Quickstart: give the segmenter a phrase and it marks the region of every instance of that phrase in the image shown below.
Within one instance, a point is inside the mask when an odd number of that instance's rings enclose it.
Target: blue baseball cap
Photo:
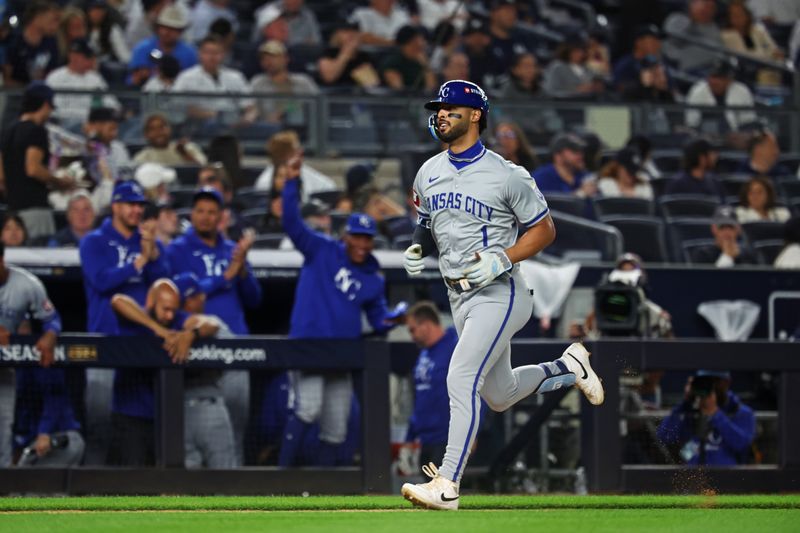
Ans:
[[[369,215],[362,213],[353,213],[347,218],[346,231],[349,234],[359,234],[375,236],[377,232],[377,225],[375,220]]]
[[[209,186],[204,186],[196,191],[193,196],[192,207],[199,199],[210,199],[218,203],[221,208],[224,207],[224,200],[220,192],[216,188]]]
[[[198,294],[204,293],[200,284],[197,275],[192,272],[184,272],[173,277],[172,281],[173,281],[177,288],[181,298],[181,302],[185,302],[189,298]]]
[[[470,107],[481,110],[485,116],[489,109],[488,97],[482,88],[476,84],[465,80],[453,80],[442,84],[435,99],[425,104],[426,109],[435,111],[439,109],[442,104],[447,104]]]
[[[136,181],[132,180],[126,181],[118,181],[114,187],[112,197],[112,203],[122,202],[129,203],[145,203],[147,201],[142,188]]]

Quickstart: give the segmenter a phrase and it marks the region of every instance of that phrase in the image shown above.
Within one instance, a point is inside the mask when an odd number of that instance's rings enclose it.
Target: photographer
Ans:
[[[657,433],[660,440],[665,444],[679,447],[679,455],[686,464],[720,466],[743,464],[747,462],[750,455],[750,448],[755,435],[755,417],[752,409],[741,402],[737,396],[730,390],[730,372],[701,370],[688,379],[684,401],[673,409],[672,413],[659,425]]]

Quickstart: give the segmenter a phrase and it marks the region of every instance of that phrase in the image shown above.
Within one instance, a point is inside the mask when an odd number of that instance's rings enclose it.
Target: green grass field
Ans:
[[[399,496],[315,497],[114,497],[56,498],[0,498],[0,533],[83,532],[154,533],[158,532],[231,533],[265,531],[316,532],[392,532],[415,533],[447,531],[503,533],[540,531],[556,533],[562,531],[612,532],[629,531],[660,532],[664,531],[713,533],[756,532],[800,532],[800,495],[719,496],[463,496],[461,510],[455,513],[414,510]]]

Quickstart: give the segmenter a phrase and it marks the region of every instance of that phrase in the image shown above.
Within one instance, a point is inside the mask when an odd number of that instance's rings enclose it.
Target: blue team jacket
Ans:
[[[245,335],[249,333],[245,318],[244,307],[255,308],[261,304],[262,293],[260,285],[251,272],[249,266],[246,278],[237,277],[228,283],[222,275],[229,265],[236,242],[219,237],[215,247],[211,248],[203,242],[191,227],[184,235],[174,240],[167,248],[167,254],[170,266],[174,274],[192,272],[196,274],[207,297],[205,308],[206,313],[218,316],[236,334]]]
[[[128,416],[149,419],[153,419],[155,410],[154,387],[155,369],[121,368],[115,370],[112,394],[112,412]],[[153,332],[144,327],[120,318],[119,323],[119,335],[153,337]],[[191,315],[181,310],[177,310],[170,328],[176,330],[181,330],[185,322]]]
[[[14,431],[14,444],[18,449],[27,446],[33,442],[39,434],[51,434],[57,432],[81,429],[74,414],[66,385],[64,368],[18,367],[16,371],[16,388],[17,400]]]
[[[447,386],[447,374],[452,355],[458,341],[458,337],[455,328],[451,327],[447,329],[444,336],[434,345],[421,351],[414,370],[415,394],[414,409],[409,422],[409,426],[406,440],[410,442],[418,439],[424,445],[442,444],[447,442],[450,416],[448,391]]]
[[[689,407],[685,402],[675,407],[669,416],[662,421],[657,430],[657,435],[664,443],[684,446],[688,443],[693,443],[693,454],[687,462],[695,465],[700,463],[700,444],[705,447],[705,464],[715,466],[742,464],[755,435],[755,417],[751,408],[743,404],[735,394],[729,391],[727,404],[718,410],[709,420],[710,431],[703,444],[696,435],[696,416],[689,411]]]
[[[387,312],[383,277],[378,273],[379,267],[377,260],[371,254],[364,264],[357,265],[351,262],[345,251],[344,243],[311,230],[303,223],[299,209],[299,185],[297,180],[287,180],[282,194],[283,210],[282,225],[298,251],[302,253],[305,261],[299,275],[289,333],[290,338],[359,338],[361,334],[361,311],[364,310],[373,329],[379,333],[391,328],[383,322]]]
[[[160,255],[156,261],[148,262],[141,273],[137,272],[133,264],[136,255],[141,252],[140,234],[137,230],[127,240],[112,227],[111,218],[107,218],[99,228],[86,235],[80,244],[80,257],[88,306],[88,332],[114,334],[118,332],[117,318],[111,307],[110,301],[112,296],[117,293],[126,294],[143,306],[148,288],[157,279],[170,276],[170,271],[163,245],[159,242]]]

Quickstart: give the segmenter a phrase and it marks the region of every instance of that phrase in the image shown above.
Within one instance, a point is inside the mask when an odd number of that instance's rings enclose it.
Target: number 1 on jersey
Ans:
[[[484,224],[481,228],[482,239],[484,248],[488,247],[488,226]]]

